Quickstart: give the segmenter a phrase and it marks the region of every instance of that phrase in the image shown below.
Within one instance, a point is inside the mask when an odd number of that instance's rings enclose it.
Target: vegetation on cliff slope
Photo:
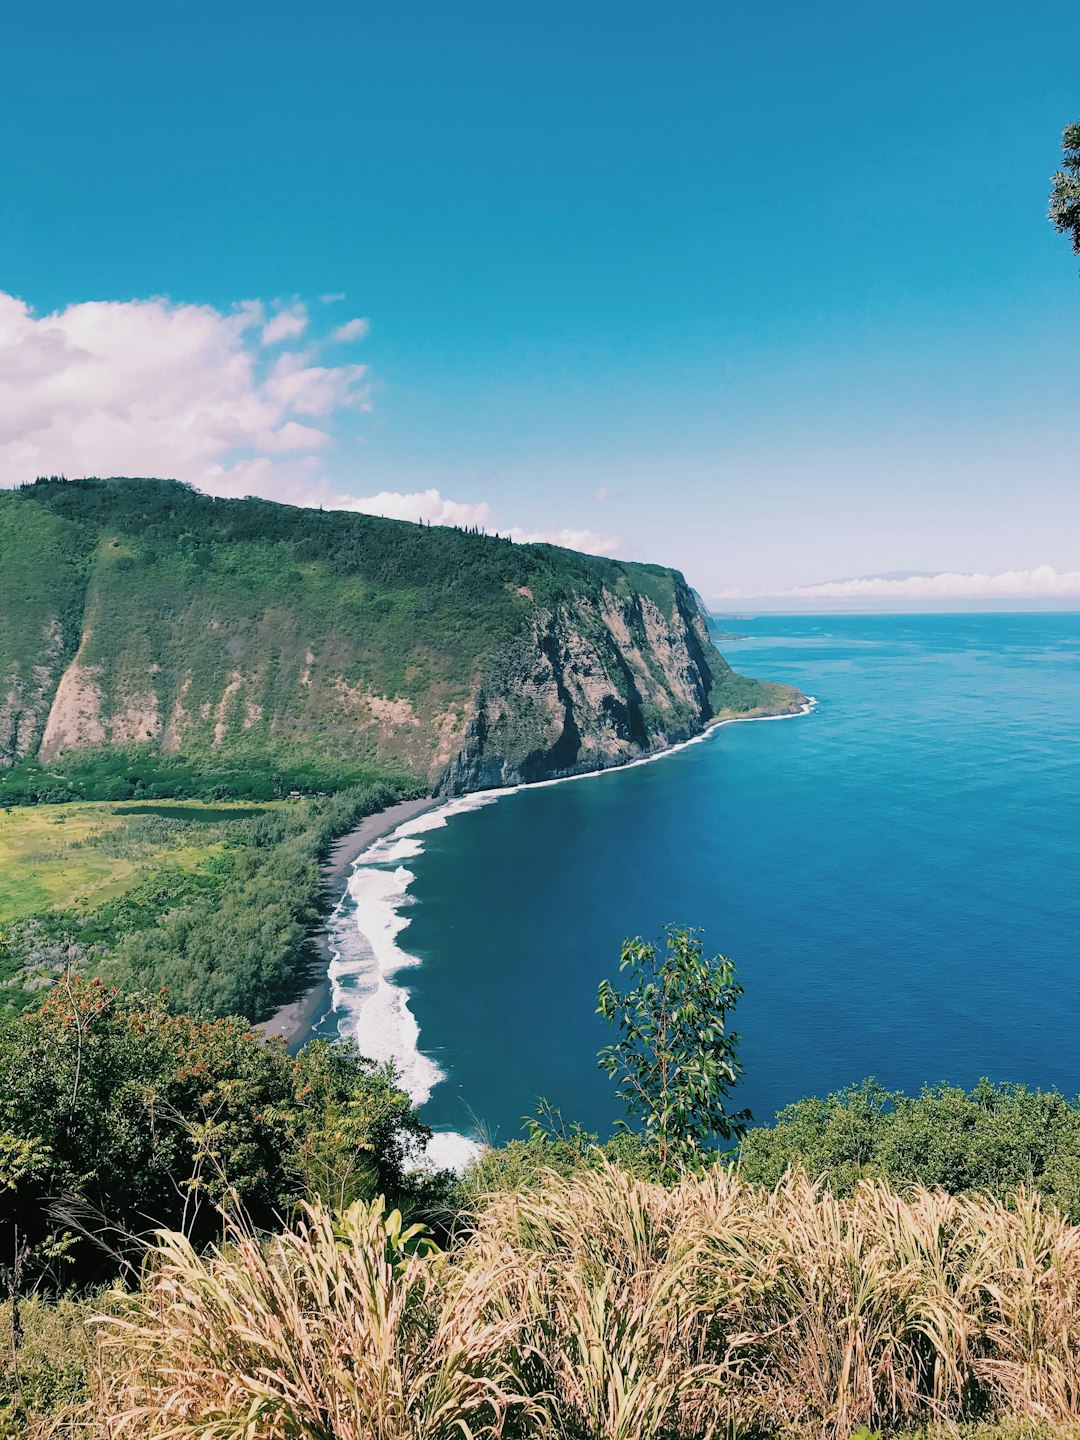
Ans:
[[[174,482],[145,480],[43,480],[0,496],[0,764],[17,767],[3,788],[9,799],[48,798],[70,781],[65,798],[98,798],[92,784],[106,746],[151,769],[157,793],[190,794],[196,775],[227,788],[226,777],[260,772],[285,793],[305,771],[305,788],[336,789],[358,765],[389,765],[433,783],[461,748],[478,687],[514,641],[542,663],[543,637],[552,627],[583,647],[591,676],[626,715],[572,714],[569,727],[582,732],[603,721],[636,747],[697,730],[714,712],[776,704],[778,692],[736,678],[708,641],[693,596],[677,571],[602,559],[561,549],[347,513],[299,509],[258,500],[215,500]],[[513,728],[522,756],[544,751],[544,714]],[[566,655],[558,654],[544,700],[557,708]],[[627,664],[633,650],[645,667]]]

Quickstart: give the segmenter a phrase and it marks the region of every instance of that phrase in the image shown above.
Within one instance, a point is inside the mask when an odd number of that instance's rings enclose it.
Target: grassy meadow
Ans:
[[[163,801],[152,803],[84,803],[12,808],[0,812],[0,925],[40,913],[69,908],[92,908],[122,896],[162,862],[194,871],[222,851],[229,823],[267,813],[268,806]]]
[[[333,795],[252,802],[146,799],[13,806],[0,810],[0,1014],[21,1012],[37,1002],[43,990],[69,971],[102,977],[128,990],[151,991],[166,986],[175,1006],[204,1016],[240,1015],[259,1021],[306,985],[312,959],[311,932],[326,904],[319,861],[329,843],[363,816],[418,790],[398,777],[380,777],[369,771],[364,781]]]

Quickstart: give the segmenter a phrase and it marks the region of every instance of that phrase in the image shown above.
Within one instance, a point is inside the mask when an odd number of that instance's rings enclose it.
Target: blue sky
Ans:
[[[0,18],[0,293],[0,481],[51,469],[167,470],[223,491],[338,502],[377,495],[392,513],[463,516],[680,565],[704,593],[765,593],[842,577],[892,571],[1080,571],[1077,402],[1080,373],[1080,273],[1067,245],[1043,218],[1063,125],[1080,117],[1080,6],[1063,3],[736,5],[333,3],[10,4]]]

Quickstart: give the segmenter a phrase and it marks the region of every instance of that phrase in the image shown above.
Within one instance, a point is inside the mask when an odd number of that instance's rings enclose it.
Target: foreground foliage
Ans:
[[[89,1380],[94,1361],[94,1328],[89,1321],[109,1302],[103,1294],[91,1294],[80,1299],[66,1297],[49,1302],[38,1296],[0,1303],[0,1435],[6,1440],[22,1437],[89,1437],[90,1401]]]
[[[209,1022],[170,1013],[165,996],[127,996],[95,982],[59,986],[37,1012],[0,1024],[0,1250],[11,1284],[23,1289],[35,1282],[52,1289],[85,1283],[139,1262],[148,1235],[156,1226],[179,1229],[201,1244],[221,1233],[219,1206],[239,1204],[259,1226],[277,1226],[303,1198],[320,1197],[338,1206],[385,1191],[399,1196],[410,1189],[405,1170],[412,1151],[427,1133],[390,1073],[344,1047],[317,1041],[292,1058],[281,1042],[267,1042],[238,1018]]]
[[[617,1039],[598,1053],[598,1065],[618,1084],[617,1096],[641,1125],[663,1171],[707,1158],[716,1141],[742,1137],[752,1117],[747,1110],[731,1112],[727,1100],[743,1074],[738,1055],[739,1036],[730,1029],[729,1017],[743,991],[730,958],[705,955],[701,931],[669,924],[658,943],[645,942],[639,937],[623,942],[619,971],[628,972],[632,987],[621,992],[607,980],[600,982],[597,1011],[617,1030]]]
[[[93,1377],[94,1410],[104,1435],[276,1440],[430,1440],[455,1434],[643,1440],[742,1432],[850,1434],[859,1426],[895,1428],[999,1417],[1070,1423],[1080,1416],[1080,1230],[1024,1191],[1007,1204],[919,1189],[905,1196],[866,1181],[843,1199],[796,1173],[768,1191],[719,1169],[664,1187],[608,1166],[567,1179],[552,1175],[543,1191],[494,1196],[448,1253],[434,1250],[379,1203],[351,1207],[338,1220],[316,1205],[299,1227],[262,1245],[239,1231],[203,1257],[177,1237],[163,1236],[142,1288],[101,1324]]]
[[[1062,140],[1062,168],[1053,175],[1050,197],[1049,217],[1058,233],[1068,236],[1071,240],[1074,253],[1080,255],[1080,122],[1066,126]]]

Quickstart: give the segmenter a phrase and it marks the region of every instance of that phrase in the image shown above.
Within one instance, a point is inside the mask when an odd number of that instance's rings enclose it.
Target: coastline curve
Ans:
[[[378,1061],[395,1063],[402,1086],[417,1105],[422,1105],[445,1074],[436,1061],[420,1047],[420,1030],[409,1004],[409,991],[399,976],[421,962],[398,941],[410,923],[408,913],[415,874],[407,865],[424,851],[424,835],[446,826],[455,815],[478,809],[521,791],[599,778],[664,759],[708,738],[728,724],[800,718],[815,709],[818,702],[810,696],[800,710],[776,715],[722,717],[686,741],[623,765],[521,785],[476,791],[464,796],[431,801],[423,813],[415,813],[370,839],[353,855],[348,885],[327,923],[329,1000],[320,1022],[307,1033],[330,1033],[355,1042],[363,1053]],[[429,1148],[429,1162],[460,1169],[477,1151],[477,1142],[453,1131],[438,1132]],[[293,1038],[293,1045],[304,1043],[305,1035]]]

